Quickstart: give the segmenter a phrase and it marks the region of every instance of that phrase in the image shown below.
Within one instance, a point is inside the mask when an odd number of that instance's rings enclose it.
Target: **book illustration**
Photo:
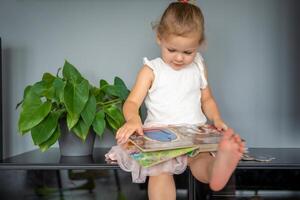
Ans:
[[[150,129],[148,130],[144,130],[144,137],[148,139],[148,140],[164,142],[168,142],[173,141],[177,139],[177,135],[174,133],[166,129]]]
[[[177,157],[191,152],[197,149],[199,147],[190,147],[186,148],[182,148],[169,150],[156,151],[148,152],[139,152],[131,153],[130,156],[131,157],[139,163],[139,165],[140,165],[147,168],[171,159]]]
[[[176,149],[180,148],[197,147],[202,151],[215,151],[220,140],[223,134],[217,130],[214,126],[209,125],[199,126],[191,125],[187,126],[181,125],[174,125],[170,126],[159,127],[145,128],[143,136],[134,134],[128,139],[135,145],[143,152],[147,152],[156,151]]]

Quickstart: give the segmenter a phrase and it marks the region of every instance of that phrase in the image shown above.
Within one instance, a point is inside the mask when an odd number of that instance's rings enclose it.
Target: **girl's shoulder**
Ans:
[[[158,68],[159,68],[164,64],[163,60],[159,57],[158,57],[154,59],[149,60],[147,57],[144,57],[143,60],[143,64],[148,66],[149,67],[153,70],[158,70]]]
[[[197,53],[194,59],[194,62],[199,70],[200,70],[201,73],[205,72],[205,67],[206,67],[203,56],[202,57],[201,53],[197,52]]]
[[[197,64],[203,64],[204,63],[204,59],[202,55],[200,54],[202,53],[197,52],[195,58],[194,57],[194,62]]]

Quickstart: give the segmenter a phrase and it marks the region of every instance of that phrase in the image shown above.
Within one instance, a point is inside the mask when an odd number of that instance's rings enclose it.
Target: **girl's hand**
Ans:
[[[213,122],[215,127],[220,131],[225,131],[229,128],[228,127],[223,120],[219,118],[219,119],[214,120]]]
[[[126,143],[128,139],[132,134],[136,132],[137,133],[140,135],[143,135],[142,123],[140,121],[130,120],[129,120],[119,129],[118,130],[116,134],[117,143],[119,144],[123,144]]]

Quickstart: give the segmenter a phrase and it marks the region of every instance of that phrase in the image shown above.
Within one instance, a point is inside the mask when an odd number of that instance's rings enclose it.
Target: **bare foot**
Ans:
[[[215,191],[221,190],[226,184],[231,176],[241,158],[242,154],[244,150],[244,143],[243,143],[238,135],[234,134],[232,129],[228,129],[224,134],[224,135],[219,144],[217,153],[216,158],[213,164],[211,173],[210,182],[210,188]]]

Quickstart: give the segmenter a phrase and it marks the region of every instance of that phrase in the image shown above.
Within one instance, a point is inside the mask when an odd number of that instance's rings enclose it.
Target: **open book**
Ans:
[[[202,126],[178,126],[156,127],[148,128],[144,129],[144,136],[136,135],[132,135],[129,140],[137,150],[129,155],[143,167],[150,167],[160,163],[185,154],[193,155],[193,154],[201,152],[206,152],[217,151],[218,144],[223,134],[217,130],[214,126],[208,125]]]
[[[171,125],[173,126],[158,127],[144,128],[144,135],[142,136],[134,134],[129,139],[132,143],[138,147],[142,152],[148,152],[166,150],[182,148],[193,147],[198,147],[202,151],[216,151],[219,142],[223,134],[217,130],[214,126],[210,125],[205,125],[201,126],[191,125],[187,126],[179,125]]]

